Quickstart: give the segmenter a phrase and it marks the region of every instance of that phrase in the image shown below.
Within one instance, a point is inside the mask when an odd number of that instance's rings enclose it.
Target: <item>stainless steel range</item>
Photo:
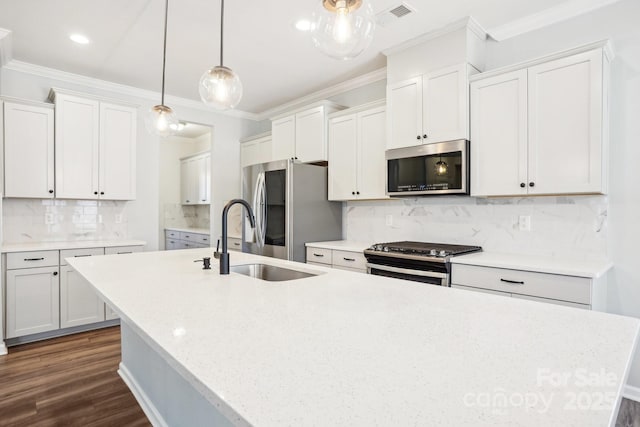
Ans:
[[[364,251],[367,262],[367,272],[371,274],[408,280],[443,286],[450,286],[450,257],[482,251],[481,247],[477,246],[455,245],[406,241],[375,244]]]

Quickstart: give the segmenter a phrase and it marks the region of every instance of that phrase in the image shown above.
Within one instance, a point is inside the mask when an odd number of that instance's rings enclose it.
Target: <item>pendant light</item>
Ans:
[[[199,88],[200,97],[204,103],[220,110],[232,109],[237,106],[242,97],[243,87],[239,77],[234,71],[223,65],[223,40],[224,18],[224,0],[221,0],[220,48],[220,64],[206,71],[200,79]]]
[[[436,162],[435,167],[436,175],[441,176],[442,176],[446,175],[448,171],[448,167],[447,163],[443,161],[441,157],[440,158],[438,162]]]
[[[341,60],[346,60],[354,58],[363,52],[371,44],[375,27],[375,19],[370,0],[316,0],[318,4],[312,15],[311,36],[316,47],[329,56]]]
[[[178,121],[172,109],[164,104],[165,92],[165,79],[166,57],[167,32],[168,10],[168,0],[165,0],[165,7],[164,32],[163,55],[162,79],[161,104],[153,106],[149,111],[145,119],[147,130],[151,133],[163,137],[174,135],[178,129]]]

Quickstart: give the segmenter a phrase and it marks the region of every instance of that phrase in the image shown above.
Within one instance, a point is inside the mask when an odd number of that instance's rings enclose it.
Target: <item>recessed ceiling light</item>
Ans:
[[[295,22],[295,26],[297,30],[305,32],[310,31],[312,27],[312,22],[307,19],[300,19]]]
[[[69,37],[70,39],[76,43],[81,44],[86,44],[90,43],[90,40],[85,36],[81,34],[76,34],[71,34]]]

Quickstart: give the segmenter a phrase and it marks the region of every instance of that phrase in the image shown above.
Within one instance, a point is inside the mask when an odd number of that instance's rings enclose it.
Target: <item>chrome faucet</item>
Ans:
[[[235,204],[242,204],[247,210],[250,223],[252,228],[255,228],[255,223],[254,214],[252,209],[248,202],[242,199],[233,199],[226,204],[222,213],[222,252],[215,252],[214,256],[220,260],[220,274],[225,275],[229,274],[229,255],[227,245],[227,218],[229,209]]]

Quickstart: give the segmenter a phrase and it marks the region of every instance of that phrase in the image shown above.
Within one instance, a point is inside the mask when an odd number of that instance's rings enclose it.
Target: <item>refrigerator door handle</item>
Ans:
[[[254,231],[258,247],[261,248],[264,246],[266,230],[265,222],[266,212],[266,194],[265,175],[263,171],[257,178],[253,200],[254,200],[253,208],[255,217],[255,227]]]

